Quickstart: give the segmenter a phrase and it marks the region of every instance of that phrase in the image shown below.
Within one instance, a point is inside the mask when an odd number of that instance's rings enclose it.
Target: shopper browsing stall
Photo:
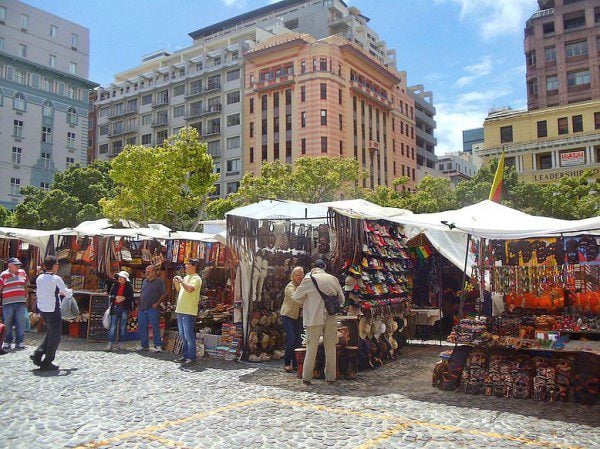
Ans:
[[[197,271],[200,263],[198,259],[190,259],[185,265],[186,275],[183,279],[181,276],[175,276],[173,280],[175,287],[178,293],[177,305],[175,310],[177,318],[179,335],[183,340],[183,356],[175,360],[184,364],[192,364],[196,359],[196,346],[195,327],[198,311],[202,281]]]
[[[56,371],[59,367],[53,364],[55,357],[56,351],[60,343],[62,327],[59,294],[66,296],[72,295],[72,290],[66,287],[61,277],[56,274],[58,270],[59,266],[57,259],[53,256],[47,256],[44,260],[43,266],[44,272],[37,277],[36,282],[37,307],[45,323],[47,330],[46,335],[42,343],[34,352],[30,357],[34,364],[40,367],[41,370],[48,371]]]
[[[150,324],[153,334],[153,343],[155,351],[162,351],[162,344],[159,325],[160,321],[160,305],[166,296],[166,288],[163,280],[157,276],[157,271],[154,265],[148,265],[145,270],[145,274],[146,278],[143,280],[139,305],[138,308],[138,324],[140,339],[140,350],[149,350],[148,324]]]
[[[297,368],[297,362],[294,357],[296,348],[300,347],[301,344],[300,337],[302,329],[302,322],[300,316],[300,304],[292,299],[292,296],[300,284],[304,276],[304,268],[296,266],[291,273],[290,281],[285,288],[284,297],[280,312],[285,333],[285,342],[284,371],[291,372]]]
[[[2,310],[3,320],[6,327],[6,332],[2,349],[6,350],[10,350],[13,342],[13,323],[15,328],[15,348],[20,349],[25,348],[24,340],[25,322],[26,303],[27,295],[26,286],[28,279],[26,272],[21,267],[21,262],[17,257],[13,257],[8,260],[8,269],[4,271],[0,274],[0,290],[2,294]]]
[[[315,267],[302,281],[292,296],[294,300],[300,302],[303,306],[303,321],[306,328],[306,345],[307,349],[302,372],[303,384],[311,384],[316,359],[319,340],[322,334],[325,353],[325,374],[327,382],[334,382],[336,378],[336,354],[337,332],[337,321],[335,315],[330,315],[327,311],[319,289],[324,295],[337,295],[341,306],[344,301],[344,294],[340,284],[334,276],[325,272],[326,265],[323,260],[319,259],[314,263]]]
[[[133,303],[134,291],[129,279],[129,274],[125,271],[121,271],[116,274],[117,282],[112,287],[109,296],[110,305],[111,309],[110,314],[111,317],[109,329],[107,351],[113,351],[118,326],[120,330],[119,335],[122,337],[125,333],[127,321],[129,316],[129,312],[133,309]]]

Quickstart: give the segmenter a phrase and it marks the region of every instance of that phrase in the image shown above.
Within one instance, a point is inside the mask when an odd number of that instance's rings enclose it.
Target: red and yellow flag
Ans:
[[[500,159],[499,159],[497,168],[491,188],[489,198],[489,200],[496,202],[500,202],[501,192],[503,183],[504,163],[504,153],[502,153]]]

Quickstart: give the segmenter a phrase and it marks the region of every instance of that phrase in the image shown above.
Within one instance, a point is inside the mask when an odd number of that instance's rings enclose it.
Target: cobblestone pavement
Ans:
[[[173,362],[173,354],[134,353],[135,342],[128,343],[124,350],[108,353],[102,351],[104,345],[64,337],[55,362],[62,368],[56,373],[39,373],[28,359],[39,336],[27,335],[27,349],[0,356],[0,444],[1,448],[263,448],[434,448],[493,447],[600,448],[600,406],[586,406],[569,403],[539,403],[534,401],[475,396],[437,390],[430,386],[431,370],[441,349],[430,346],[405,348],[400,358],[374,371],[360,373],[357,381],[339,381],[331,385],[318,380],[306,387],[293,375],[283,372],[281,362],[261,364],[227,362],[219,359],[203,358],[196,365],[184,368]]]

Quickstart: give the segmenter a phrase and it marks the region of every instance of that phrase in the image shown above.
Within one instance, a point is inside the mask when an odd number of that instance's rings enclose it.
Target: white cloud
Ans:
[[[464,70],[467,74],[456,81],[455,85],[458,87],[464,87],[470,84],[474,81],[478,79],[489,75],[492,71],[493,66],[492,57],[489,55],[487,55],[478,63],[470,65],[465,67]]]
[[[435,135],[438,139],[438,143],[436,149],[436,154],[440,155],[452,151],[462,151],[462,131],[468,129],[482,127],[484,121],[489,109],[495,105],[495,102],[511,94],[512,90],[507,87],[500,87],[496,89],[466,92],[458,95],[451,101],[447,101],[436,104],[436,126]]]
[[[477,23],[484,38],[489,39],[506,34],[513,34],[522,32],[525,22],[533,12],[537,10],[537,0],[436,0],[437,3],[450,2],[459,5],[461,9],[460,16],[463,21],[471,20]]]
[[[245,7],[247,2],[246,0],[221,0],[222,3],[227,7],[234,7],[239,9]]]

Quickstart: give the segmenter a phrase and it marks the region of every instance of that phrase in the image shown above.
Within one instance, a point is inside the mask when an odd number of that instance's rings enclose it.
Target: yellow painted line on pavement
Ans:
[[[377,446],[381,443],[391,438],[401,432],[407,429],[409,425],[405,423],[399,423],[386,430],[376,437],[367,441],[356,447],[356,449],[369,449],[373,448]]]
[[[163,444],[168,447],[183,448],[187,448],[186,444],[182,442],[172,440],[153,434],[144,434],[141,438],[159,442]]]
[[[86,443],[78,446],[74,449],[93,449],[98,448],[137,437],[143,437],[149,433],[153,433],[191,421],[204,418],[213,415],[259,403],[269,401],[269,398],[258,398],[237,403],[231,404],[184,417],[176,420],[166,421],[160,424],[120,434],[108,439]]]

